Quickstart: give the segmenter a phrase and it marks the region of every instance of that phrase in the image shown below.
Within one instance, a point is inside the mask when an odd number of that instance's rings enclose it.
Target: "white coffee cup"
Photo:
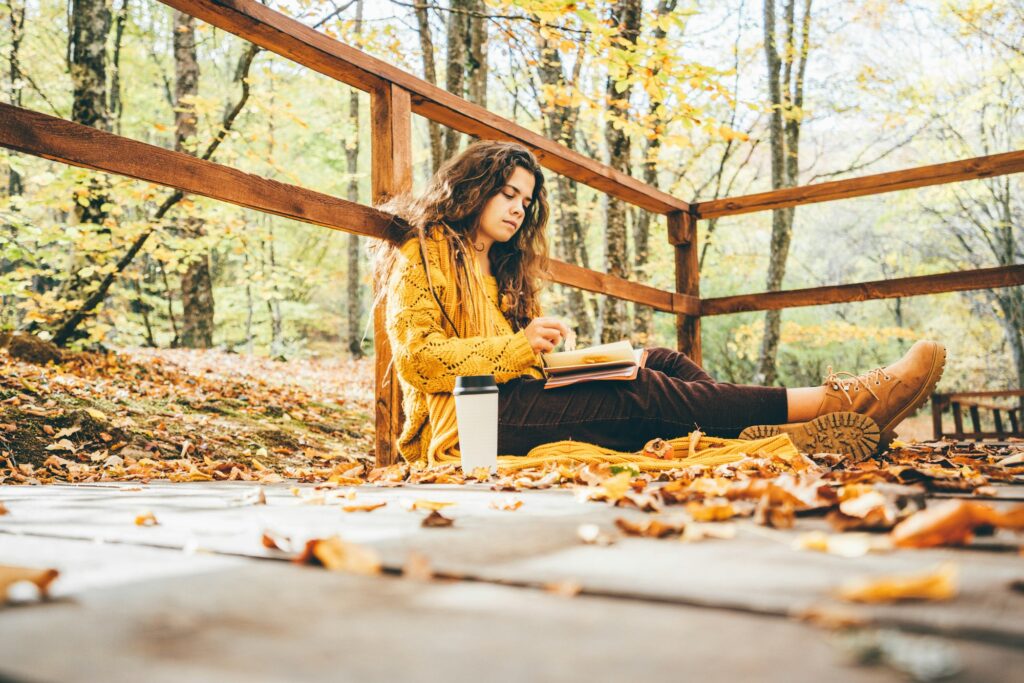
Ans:
[[[493,473],[497,470],[497,451],[499,396],[498,388],[492,375],[457,377],[454,392],[461,457],[461,466],[464,473],[469,475],[474,469],[482,467]]]

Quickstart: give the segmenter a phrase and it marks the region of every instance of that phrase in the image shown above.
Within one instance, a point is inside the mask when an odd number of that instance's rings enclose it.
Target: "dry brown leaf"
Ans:
[[[7,602],[9,598],[9,588],[15,584],[25,581],[35,584],[41,598],[47,597],[49,585],[60,573],[54,569],[39,569],[0,565],[0,602]]]
[[[262,535],[261,542],[264,548],[279,550],[289,553],[292,547],[292,542],[290,538],[266,530]]]
[[[153,512],[147,511],[136,516],[134,522],[138,526],[155,526],[159,524]]]
[[[423,499],[417,499],[413,501],[404,500],[402,504],[408,510],[413,511],[424,510],[437,511],[455,505],[455,502],[438,501],[434,501]]]
[[[376,503],[358,504],[341,506],[344,512],[369,512],[378,509],[387,505],[386,501]]]
[[[673,450],[670,442],[660,438],[656,438],[646,443],[641,451],[641,455],[654,458],[663,459],[671,458],[673,454]]]
[[[759,524],[773,528],[783,529],[792,528],[795,522],[795,513],[793,505],[787,501],[775,503],[770,494],[766,493],[759,501],[754,514],[754,521]]]
[[[0,516],[3,516],[9,514],[9,510],[2,501],[1,503],[0,501]]]
[[[894,544],[899,547],[914,547],[918,548],[948,545],[960,545],[970,542],[977,527],[985,525],[1015,527],[1016,516],[1024,516],[1015,511],[1024,508],[1020,506],[1006,515],[997,512],[991,505],[963,499],[951,499],[917,512],[901,522],[892,530],[891,535]]]
[[[685,528],[685,523],[669,523],[654,519],[646,519],[639,522],[634,522],[624,518],[616,518],[615,523],[618,528],[628,535],[652,538],[662,538],[667,536],[678,535],[682,534]]]
[[[737,515],[737,511],[729,501],[721,502],[709,502],[703,504],[694,500],[686,504],[686,509],[694,521],[699,522],[709,522],[726,521]]]
[[[320,565],[331,571],[345,572],[366,575],[378,575],[381,571],[382,563],[376,551],[367,547],[344,541],[339,536],[334,536],[324,539],[314,539],[307,542],[303,551],[294,561],[303,564]]]
[[[737,528],[735,524],[727,523],[692,523],[686,525],[680,540],[684,542],[695,542],[708,539],[729,540],[735,538],[737,532]]]
[[[862,628],[870,624],[870,618],[868,614],[847,606],[823,604],[825,605],[813,605],[791,614],[792,617],[819,627],[834,630],[854,628]]]
[[[523,502],[521,499],[517,499],[510,497],[500,499],[495,499],[490,502],[489,507],[496,510],[507,511],[513,511],[517,510],[522,506]]]
[[[479,481],[489,481],[491,477],[491,473],[489,468],[485,467],[478,467],[473,469],[468,476]]]
[[[583,587],[579,582],[569,579],[550,583],[544,585],[544,590],[548,593],[562,597],[575,597],[582,591]]]
[[[853,602],[876,603],[909,600],[929,600],[936,601],[949,600],[956,596],[958,589],[958,570],[954,563],[945,563],[937,568],[921,574],[874,577],[847,582],[838,589],[837,596],[844,600]]]
[[[449,527],[453,525],[454,520],[443,515],[437,510],[432,510],[423,520],[421,525],[424,527]]]
[[[424,555],[413,550],[409,554],[403,567],[402,574],[403,578],[418,581],[432,581],[434,574],[429,559]]]
[[[801,550],[808,550],[822,552],[850,558],[863,556],[871,552],[883,552],[893,549],[888,537],[864,533],[827,534],[819,531],[814,531],[802,534],[793,541],[793,548]]]

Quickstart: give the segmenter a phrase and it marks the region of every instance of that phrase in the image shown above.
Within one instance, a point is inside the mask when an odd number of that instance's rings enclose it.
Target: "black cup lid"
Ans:
[[[498,391],[496,383],[493,375],[479,375],[475,376],[460,376],[456,378],[454,394],[457,395],[471,393],[492,393]]]

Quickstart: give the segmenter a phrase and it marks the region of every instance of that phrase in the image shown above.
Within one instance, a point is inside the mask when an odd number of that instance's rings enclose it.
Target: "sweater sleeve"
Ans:
[[[387,298],[386,321],[396,372],[412,386],[427,393],[452,392],[458,376],[493,374],[499,384],[521,375],[538,361],[523,331],[503,336],[458,338],[450,335],[442,326],[443,317],[438,304],[430,292],[425,269],[414,244],[398,253]],[[431,262],[430,277],[438,297],[444,299],[443,293],[448,283],[442,271]]]

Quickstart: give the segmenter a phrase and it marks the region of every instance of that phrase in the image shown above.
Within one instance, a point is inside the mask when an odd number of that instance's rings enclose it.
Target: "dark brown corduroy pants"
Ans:
[[[639,370],[636,379],[629,381],[614,380],[585,382],[551,390],[543,390],[544,380],[522,376],[499,386],[499,420],[498,453],[521,456],[537,445],[562,440],[582,441],[621,451],[636,451],[653,438],[678,438],[697,428],[714,436],[735,437],[745,427],[755,424],[780,424],[786,422],[788,406],[785,388],[740,385],[716,382],[684,354],[665,348],[650,348],[645,368]]]

